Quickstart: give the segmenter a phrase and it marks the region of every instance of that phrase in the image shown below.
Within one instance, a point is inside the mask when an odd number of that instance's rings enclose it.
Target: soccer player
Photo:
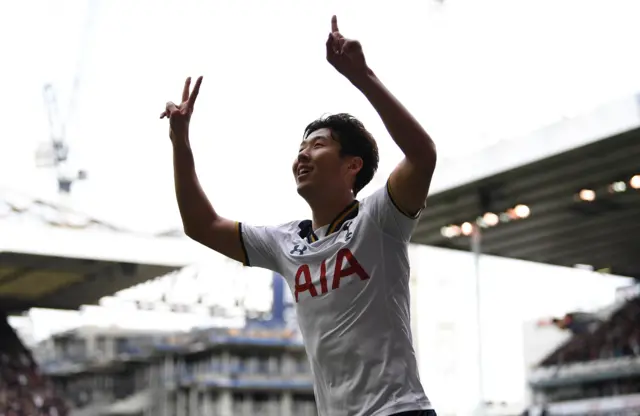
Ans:
[[[181,104],[168,103],[161,117],[169,117],[170,136],[173,147],[176,195],[185,231],[189,237],[222,254],[251,266],[269,269],[285,277],[296,301],[297,316],[314,376],[314,389],[319,414],[323,416],[344,416],[435,415],[419,379],[410,326],[408,243],[425,203],[436,161],[435,145],[421,126],[386,88],[367,65],[360,42],[342,37],[334,15],[326,47],[327,61],[362,92],[379,114],[389,133],[404,154],[404,158],[391,174],[385,186],[361,201],[356,200],[357,193],[370,182],[378,166],[378,152],[375,140],[358,120],[347,114],[337,114],[314,121],[305,129],[293,167],[298,192],[308,203],[312,212],[311,220],[295,221],[277,226],[253,226],[221,217],[210,204],[198,181],[189,142],[189,122],[202,81],[200,76],[190,94],[190,78],[185,83]]]

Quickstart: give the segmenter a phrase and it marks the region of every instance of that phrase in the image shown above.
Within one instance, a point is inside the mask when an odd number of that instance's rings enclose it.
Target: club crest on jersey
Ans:
[[[308,248],[308,246],[301,244],[295,244],[291,251],[289,253],[292,255],[303,255]]]
[[[346,231],[345,240],[345,241],[349,241],[353,236],[353,231],[350,230],[351,224],[352,226],[352,221],[349,221],[345,222],[342,228],[343,231]]]
[[[358,278],[362,281],[369,279],[369,276],[362,266],[348,248],[343,248],[337,252],[335,259],[335,266],[331,280],[328,280],[327,271],[327,263],[328,259],[323,260],[320,265],[319,286],[315,284],[312,278],[311,270],[308,264],[302,264],[298,269],[295,276],[295,298],[297,304],[299,301],[299,297],[303,292],[308,292],[311,297],[315,297],[319,295],[324,295],[330,291],[340,289],[341,279],[346,278]]]

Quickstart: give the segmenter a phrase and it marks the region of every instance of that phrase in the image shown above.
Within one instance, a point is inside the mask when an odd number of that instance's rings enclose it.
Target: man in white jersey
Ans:
[[[196,175],[189,143],[189,122],[202,80],[200,76],[190,94],[190,78],[186,81],[180,106],[169,102],[161,116],[170,118],[170,135],[173,146],[176,194],[186,234],[195,240],[246,265],[271,269],[285,277],[293,294],[299,323],[314,376],[314,389],[319,414],[323,416],[344,416],[435,415],[420,383],[410,327],[409,272],[408,243],[426,199],[436,160],[435,145],[422,127],[384,86],[367,65],[360,44],[341,35],[334,15],[327,45],[327,60],[365,95],[379,114],[391,136],[405,156],[389,177],[386,186],[359,202],[355,196],[372,178],[379,164],[376,141],[358,120],[347,114],[337,114],[314,121],[305,130],[293,168],[299,194],[308,202],[312,211],[312,219],[291,222],[278,226],[253,226],[223,218],[216,213],[201,188]]]

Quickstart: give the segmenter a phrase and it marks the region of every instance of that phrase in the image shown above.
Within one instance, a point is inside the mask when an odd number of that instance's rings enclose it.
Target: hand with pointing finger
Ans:
[[[170,138],[174,140],[178,139],[183,140],[187,139],[190,119],[193,112],[195,102],[199,92],[200,86],[203,78],[201,75],[196,81],[193,91],[190,91],[191,80],[190,76],[186,79],[182,94],[182,102],[178,105],[172,102],[167,102],[165,110],[161,113],[160,118],[169,118],[170,124]]]
[[[347,39],[340,33],[337,22],[337,18],[334,14],[331,21],[331,32],[326,43],[326,57],[328,62],[337,70],[354,84],[371,72],[366,63],[361,44],[357,40]]]

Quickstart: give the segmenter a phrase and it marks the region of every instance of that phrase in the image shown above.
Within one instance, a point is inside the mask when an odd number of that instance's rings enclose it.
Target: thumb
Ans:
[[[170,117],[172,113],[174,113],[178,111],[179,110],[175,103],[174,103],[170,101],[166,103],[165,113],[164,111],[163,115],[164,114],[168,117]]]
[[[167,102],[165,106],[165,110],[160,114],[160,119],[166,118],[170,118],[170,116],[171,112],[176,110],[177,108],[173,102]]]

